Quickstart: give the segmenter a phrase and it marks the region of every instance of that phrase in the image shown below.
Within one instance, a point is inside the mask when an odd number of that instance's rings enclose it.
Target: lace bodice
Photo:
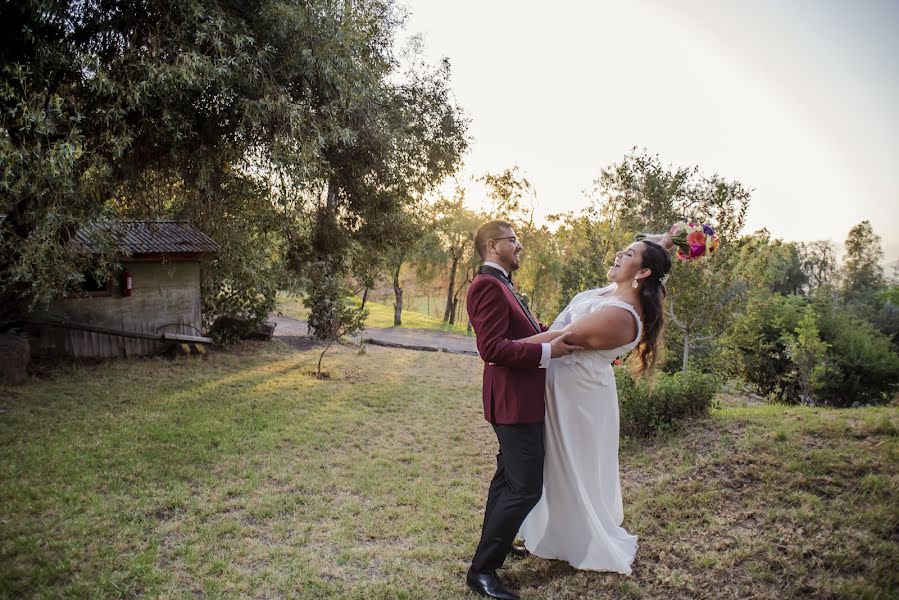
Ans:
[[[579,364],[586,368],[598,381],[604,385],[611,383],[613,379],[611,364],[616,358],[632,350],[639,342],[643,333],[643,324],[638,314],[632,305],[610,295],[616,288],[616,283],[605,287],[590,290],[577,294],[557,317],[550,328],[552,330],[560,330],[586,316],[608,306],[619,307],[629,311],[633,316],[637,324],[637,336],[632,342],[615,348],[600,350],[590,350],[578,352],[560,358],[563,364],[572,365]]]

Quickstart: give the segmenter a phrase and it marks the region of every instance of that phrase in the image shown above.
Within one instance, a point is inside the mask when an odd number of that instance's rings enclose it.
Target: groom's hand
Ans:
[[[570,344],[566,341],[570,336],[572,332],[566,332],[561,335],[550,342],[551,358],[556,358],[562,356],[568,355],[576,351],[583,350],[583,347]]]

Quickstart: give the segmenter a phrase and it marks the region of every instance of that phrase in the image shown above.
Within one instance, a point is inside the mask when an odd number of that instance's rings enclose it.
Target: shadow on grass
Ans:
[[[580,572],[565,561],[545,559],[537,557],[529,557],[526,561],[522,561],[519,565],[513,566],[512,570],[506,569],[499,573],[509,585],[518,588],[525,588],[538,589],[550,586],[557,580],[565,580]]]

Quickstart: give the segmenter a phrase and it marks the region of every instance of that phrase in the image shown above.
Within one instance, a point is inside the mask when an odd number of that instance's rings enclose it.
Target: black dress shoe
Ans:
[[[519,600],[519,596],[505,588],[501,581],[493,571],[485,572],[476,572],[469,569],[466,579],[467,584],[473,591],[482,596],[499,600]]]
[[[522,559],[527,558],[531,554],[523,544],[513,544],[510,549],[509,556],[514,559]]]

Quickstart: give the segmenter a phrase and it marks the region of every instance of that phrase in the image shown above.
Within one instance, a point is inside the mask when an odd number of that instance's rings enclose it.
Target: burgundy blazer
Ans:
[[[511,291],[505,283],[490,274],[478,274],[470,286],[467,296],[467,311],[475,333],[478,351],[485,364],[483,375],[483,402],[485,420],[495,424],[523,424],[544,422],[545,414],[544,393],[546,370],[539,368],[542,351],[541,344],[515,341],[538,333]],[[546,326],[538,324],[542,332],[546,330]]]

